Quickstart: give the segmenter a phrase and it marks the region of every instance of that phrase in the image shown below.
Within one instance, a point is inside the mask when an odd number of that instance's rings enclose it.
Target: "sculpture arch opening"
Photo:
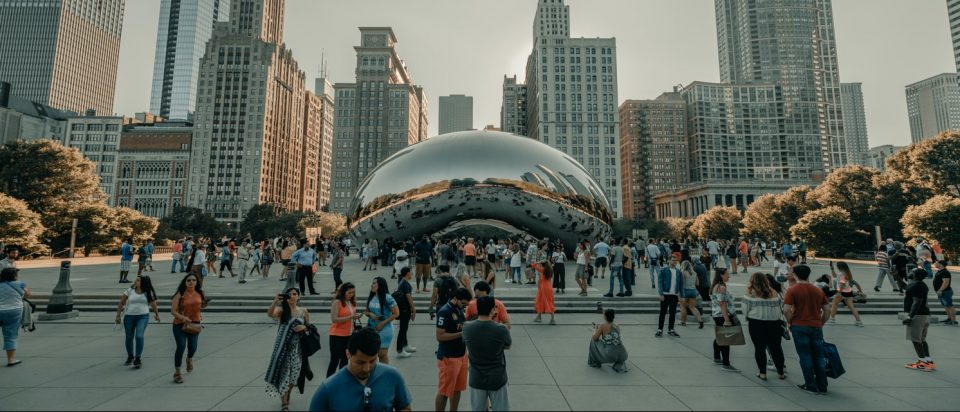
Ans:
[[[402,239],[432,235],[452,226],[499,222],[538,238],[559,239],[570,249],[581,239],[594,239],[609,235],[612,216],[608,200],[600,187],[583,166],[565,153],[532,139],[507,133],[484,131],[468,131],[438,136],[401,150],[378,165],[360,185],[348,213],[350,231],[353,238]]]

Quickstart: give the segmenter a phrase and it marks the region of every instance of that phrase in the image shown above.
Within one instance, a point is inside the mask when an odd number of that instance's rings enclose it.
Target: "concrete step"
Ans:
[[[659,312],[659,300],[652,296],[645,296],[618,298],[567,296],[560,295],[555,298],[555,304],[559,312],[568,313],[596,313],[598,301],[605,308],[612,308],[622,313],[643,314],[655,314]],[[216,295],[210,294],[211,304],[205,311],[224,313],[263,313],[270,303],[273,297],[266,296]],[[119,301],[118,297],[104,294],[74,295],[74,307],[79,310],[89,312],[115,312]],[[869,300],[867,304],[858,304],[857,309],[864,314],[873,314],[896,315],[902,312],[902,300],[897,297],[883,297]],[[533,313],[533,296],[504,296],[497,298],[502,300],[509,311],[513,313]],[[328,295],[306,297],[302,305],[314,312],[328,311],[332,298]],[[427,313],[430,297],[424,294],[415,296],[414,301],[418,309],[418,313]],[[38,306],[38,312],[44,312],[50,295],[34,295],[30,300]],[[930,304],[935,314],[943,314],[943,309],[935,299],[931,299]],[[164,312],[169,311],[170,303],[168,299],[161,299],[159,303],[160,310]],[[848,312],[846,308],[841,308],[840,313]]]

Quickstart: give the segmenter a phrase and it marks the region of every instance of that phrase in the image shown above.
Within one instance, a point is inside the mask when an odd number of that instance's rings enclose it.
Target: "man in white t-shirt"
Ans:
[[[710,239],[707,244],[708,251],[710,255],[711,261],[711,268],[715,268],[717,260],[719,256],[720,251],[719,250],[719,243],[714,239]]]

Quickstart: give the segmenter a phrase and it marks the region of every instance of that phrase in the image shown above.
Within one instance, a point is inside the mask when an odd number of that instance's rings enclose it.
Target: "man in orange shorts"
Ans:
[[[461,394],[467,388],[468,364],[466,353],[466,346],[462,337],[462,331],[465,318],[463,309],[469,304],[471,297],[470,291],[465,288],[459,288],[452,299],[440,308],[437,313],[436,330],[436,337],[439,344],[437,352],[439,379],[438,393],[435,401],[436,411],[446,411],[447,400],[450,399],[450,411],[457,411]]]

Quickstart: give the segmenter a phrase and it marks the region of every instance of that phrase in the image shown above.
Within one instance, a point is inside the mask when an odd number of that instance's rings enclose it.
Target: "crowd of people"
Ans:
[[[411,410],[412,398],[401,373],[391,365],[391,346],[399,358],[410,358],[417,350],[408,339],[409,324],[418,314],[413,294],[430,293],[428,313],[435,326],[438,385],[435,410],[458,410],[461,394],[468,388],[472,410],[510,410],[505,353],[512,346],[510,314],[495,294],[499,283],[536,287],[533,322],[542,322],[546,313],[556,325],[554,295],[566,293],[566,260],[575,261],[574,278],[583,297],[594,280],[610,277],[605,299],[633,296],[637,283],[636,269],[645,268],[661,305],[655,338],[677,337],[676,320],[684,327],[691,314],[701,330],[710,319],[717,330],[712,344],[714,361],[723,371],[740,372],[731,362],[730,347],[747,334],[753,346],[758,379],[767,380],[768,370],[786,380],[783,339],[793,340],[803,377],[802,391],[827,394],[823,324],[835,321],[841,303],[851,310],[856,326],[863,327],[855,302],[866,296],[847,263],[830,264],[831,272],[813,280],[803,240],[772,242],[746,239],[687,241],[660,239],[583,239],[570,256],[560,242],[528,238],[479,240],[474,238],[365,240],[355,247],[365,270],[388,269],[397,286],[392,291],[386,275],[373,278],[366,301],[360,307],[355,284],[342,280],[343,264],[351,249],[350,239],[297,239],[280,237],[266,240],[188,237],[175,242],[171,273],[186,273],[169,299],[175,349],[173,382],[184,383],[184,372],[193,372],[207,299],[203,287],[205,277],[229,275],[242,285],[254,272],[267,280],[272,263],[281,262],[280,281],[292,275],[298,287],[287,287],[275,297],[266,314],[279,325],[265,380],[268,394],[279,397],[282,409],[287,411],[294,386],[303,394],[304,382],[313,378],[308,358],[319,349],[322,333],[312,323],[309,311],[299,305],[302,295],[316,295],[314,279],[320,266],[330,266],[335,280],[327,342],[330,358],[324,382],[312,397],[310,410]],[[876,252],[878,292],[885,277],[904,298],[905,327],[918,359],[905,367],[922,371],[936,370],[926,338],[929,324],[928,277],[948,316],[942,323],[956,325],[950,275],[941,251],[920,238],[915,247],[888,240]],[[126,365],[143,368],[144,335],[151,316],[160,323],[159,298],[150,277],[154,245],[149,241],[137,246],[128,238],[121,247],[121,283],[132,283],[121,295],[114,321],[125,330]],[[30,292],[18,276],[16,247],[6,247],[0,265],[0,315],[8,366],[15,366],[16,340]],[[615,309],[606,309],[590,335],[586,364],[598,368],[607,363],[618,373],[628,373],[628,355]],[[736,297],[727,284],[736,272],[749,273],[745,295]],[[128,279],[134,255],[138,258],[138,274],[132,281]],[[763,270],[768,251],[773,259],[770,270]],[[740,316],[747,320],[747,333],[742,332]]]

